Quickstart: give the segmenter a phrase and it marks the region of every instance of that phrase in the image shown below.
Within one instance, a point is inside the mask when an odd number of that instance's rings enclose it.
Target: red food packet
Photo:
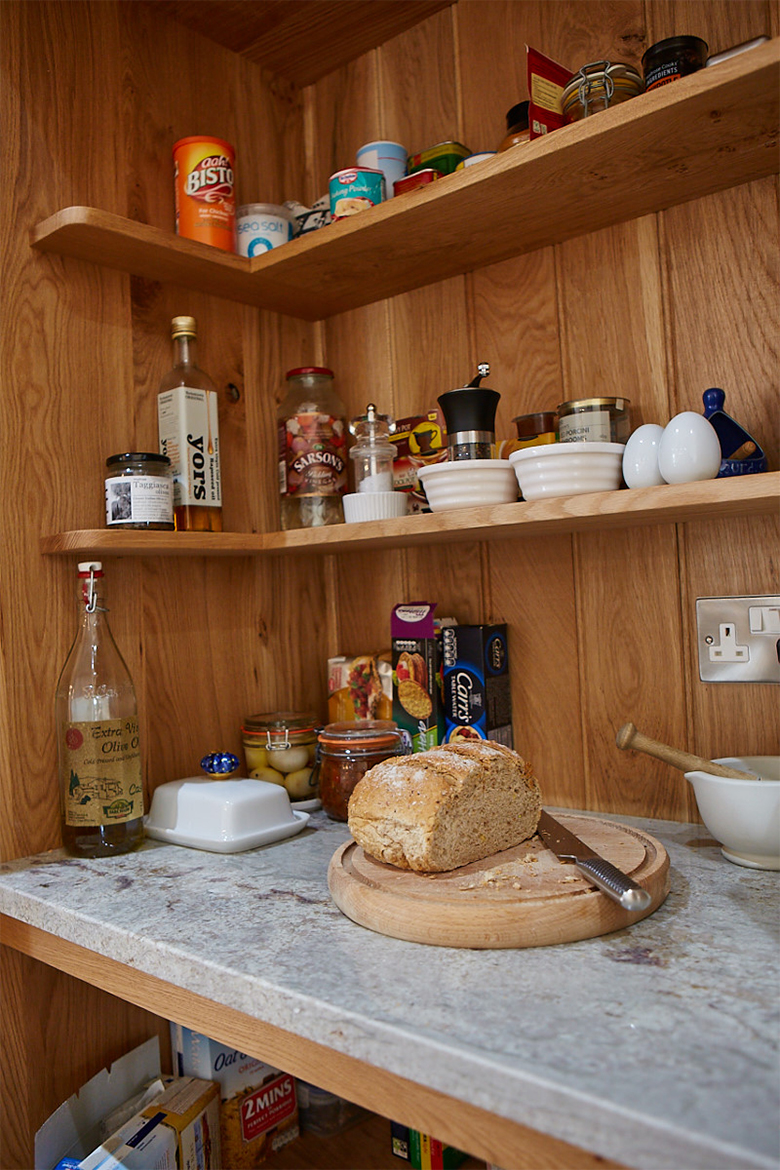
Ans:
[[[530,136],[532,140],[546,134],[563,126],[562,97],[565,86],[571,79],[573,74],[562,66],[526,44],[529,100],[529,118]]]

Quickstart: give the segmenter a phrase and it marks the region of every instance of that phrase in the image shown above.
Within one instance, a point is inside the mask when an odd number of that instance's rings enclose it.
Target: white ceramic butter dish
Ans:
[[[309,819],[309,814],[292,808],[285,787],[268,782],[249,778],[212,779],[203,775],[161,784],[154,792],[150,811],[144,823],[147,835],[158,840],[199,849],[224,853],[242,852],[293,836],[304,828]]]

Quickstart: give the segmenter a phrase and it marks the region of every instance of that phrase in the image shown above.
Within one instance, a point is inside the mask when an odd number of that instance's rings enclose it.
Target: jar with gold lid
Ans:
[[[631,430],[630,399],[614,397],[593,397],[565,402],[558,406],[558,436],[560,442],[601,442],[626,443]]]
[[[569,124],[621,103],[644,92],[644,82],[640,73],[630,65],[603,60],[584,65],[572,78],[562,91],[562,110],[565,123]]]
[[[310,713],[280,711],[256,714],[246,718],[241,729],[245,761],[249,777],[278,784],[286,788],[291,802],[317,798],[315,764],[317,719]]]
[[[359,780],[375,765],[392,756],[406,754],[408,749],[403,736],[396,723],[390,720],[367,720],[354,723],[330,723],[319,732],[317,753],[319,778],[319,791],[323,809],[332,820],[347,821],[349,798]]]

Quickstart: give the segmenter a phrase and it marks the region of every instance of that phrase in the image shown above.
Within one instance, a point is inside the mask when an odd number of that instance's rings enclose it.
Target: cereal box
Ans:
[[[174,1066],[178,1073],[203,1077],[219,1082],[221,1094],[221,1139],[224,1165],[231,1170],[249,1170],[260,1165],[269,1154],[299,1136],[298,1111],[294,1077],[243,1053],[175,1023],[171,1023],[171,1036]]]
[[[80,1163],[82,1170],[108,1170],[112,1167],[123,1167],[127,1170],[149,1170],[150,1166],[162,1170],[221,1170],[220,1111],[219,1086],[213,1082],[186,1076],[166,1079],[167,1086],[162,1093],[121,1127]]]
[[[444,723],[441,682],[440,640],[434,617],[435,603],[415,602],[395,606],[392,612],[391,623],[393,682],[393,718],[397,725],[410,738],[413,751],[423,751],[436,746],[443,741]]]
[[[442,635],[443,680],[446,743],[462,739],[490,739],[509,747],[513,746],[512,714],[507,629],[505,624],[493,625],[460,625],[444,629]]]

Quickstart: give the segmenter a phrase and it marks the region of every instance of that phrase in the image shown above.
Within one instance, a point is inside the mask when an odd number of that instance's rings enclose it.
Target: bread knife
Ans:
[[[562,861],[575,863],[586,878],[630,912],[637,913],[646,909],[652,900],[650,893],[612,864],[594,851],[543,809],[536,829],[545,844]]]

